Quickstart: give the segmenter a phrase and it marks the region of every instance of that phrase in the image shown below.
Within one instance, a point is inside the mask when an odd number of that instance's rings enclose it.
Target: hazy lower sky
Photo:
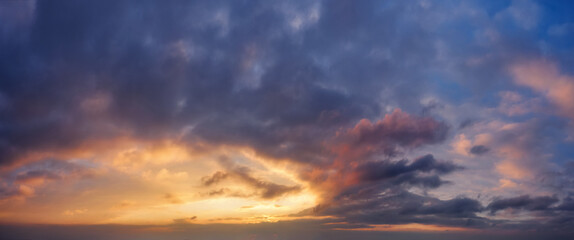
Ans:
[[[201,1],[93,0],[0,1],[0,230],[2,239],[398,239],[569,239],[574,238],[574,3],[570,1],[498,0],[407,0],[395,1],[291,0],[205,0]]]

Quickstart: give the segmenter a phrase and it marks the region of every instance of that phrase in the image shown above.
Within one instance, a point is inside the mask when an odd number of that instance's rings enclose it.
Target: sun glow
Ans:
[[[74,158],[76,155],[68,153],[60,155],[72,158],[67,164],[73,167],[70,173],[59,170],[59,175],[29,177],[18,180],[19,188],[22,193],[18,198],[3,200],[14,207],[4,211],[0,218],[26,223],[48,223],[71,224],[83,223],[116,224],[169,224],[183,220],[195,223],[243,223],[272,222],[316,205],[316,195],[284,165],[269,163],[274,161],[262,158],[249,149],[226,147],[198,153],[188,150],[187,146],[171,141],[165,141],[155,144],[143,142],[130,142],[123,140],[119,142],[125,148],[83,148],[76,157],[90,157],[83,159]],[[211,186],[203,186],[202,178],[214,172],[227,170],[217,163],[217,159],[226,156],[231,162],[249,170],[252,183],[241,179],[230,179]],[[301,185],[300,190],[269,198],[261,198],[258,194],[265,189],[257,189],[271,184],[282,184],[277,186]],[[34,196],[43,195],[44,202],[38,202]],[[45,213],[40,217],[31,218],[39,212]],[[82,189],[76,193],[65,189]],[[55,151],[54,157],[61,154]]]

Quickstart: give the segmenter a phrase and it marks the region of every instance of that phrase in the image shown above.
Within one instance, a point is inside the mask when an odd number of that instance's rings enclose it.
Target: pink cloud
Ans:
[[[350,153],[353,158],[364,158],[371,154],[380,153],[391,155],[395,154],[398,148],[414,148],[426,144],[438,143],[445,139],[448,128],[445,124],[429,117],[417,117],[404,112],[399,109],[395,109],[392,113],[386,115],[381,119],[374,123],[367,119],[362,119],[351,129],[339,136],[345,144],[339,147],[338,151],[339,155],[346,155]]]
[[[514,65],[510,68],[510,72],[513,77],[515,83],[528,87],[543,95],[559,108],[559,114],[574,119],[574,77],[562,74],[559,70],[555,63],[541,60],[537,60],[533,61],[522,62]]]

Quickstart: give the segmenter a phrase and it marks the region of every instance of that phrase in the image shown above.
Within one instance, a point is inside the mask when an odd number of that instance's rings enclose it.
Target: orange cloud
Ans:
[[[523,179],[527,177],[531,177],[532,176],[532,172],[528,169],[517,164],[515,161],[505,160],[496,165],[496,169],[501,175],[509,177],[515,179]]]

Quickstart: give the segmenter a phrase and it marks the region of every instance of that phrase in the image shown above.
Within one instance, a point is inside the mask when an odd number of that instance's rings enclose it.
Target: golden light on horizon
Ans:
[[[268,164],[266,160],[247,149],[237,148],[219,148],[211,152],[192,153],[184,146],[168,140],[155,144],[136,142],[129,143],[124,140],[122,144],[129,148],[85,149],[80,156],[91,155],[89,160],[76,159],[67,161],[71,164],[81,164],[90,167],[86,173],[75,169],[73,173],[52,178],[44,176],[25,178],[18,182],[22,192],[28,194],[18,199],[4,199],[14,207],[4,211],[0,218],[22,223],[96,224],[172,224],[174,220],[194,218],[194,223],[261,222],[275,221],[283,216],[293,214],[316,205],[316,195],[306,186],[299,191],[268,199],[261,199],[255,194],[258,190],[240,178],[223,182],[216,186],[203,186],[202,179],[213,172],[226,171],[215,160],[224,155],[244,168],[249,168],[251,177],[257,181],[270,181],[269,184],[302,184],[302,182],[282,164]],[[228,191],[230,195],[220,194],[211,196],[220,189]],[[38,201],[31,196],[43,195],[43,201]],[[69,190],[74,188],[83,188],[79,193]],[[39,213],[44,213],[39,217],[31,218]]]

